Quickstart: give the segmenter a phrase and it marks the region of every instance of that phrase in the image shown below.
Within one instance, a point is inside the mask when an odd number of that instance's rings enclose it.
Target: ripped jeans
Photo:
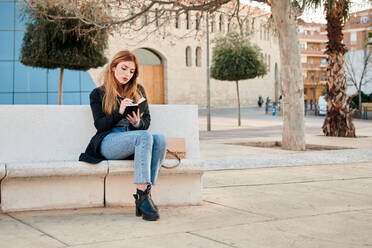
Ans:
[[[132,131],[127,127],[116,127],[104,138],[101,144],[100,149],[101,154],[108,160],[121,160],[126,158],[129,156],[134,154],[134,183],[137,184],[152,183],[150,184],[155,185],[162,163],[165,157],[167,145],[166,138],[162,135],[152,134],[145,130],[136,130]]]

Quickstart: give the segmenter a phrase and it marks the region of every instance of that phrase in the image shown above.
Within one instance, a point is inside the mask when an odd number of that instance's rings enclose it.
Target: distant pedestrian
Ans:
[[[261,96],[259,96],[258,101],[258,105],[261,109],[263,102],[263,97]]]

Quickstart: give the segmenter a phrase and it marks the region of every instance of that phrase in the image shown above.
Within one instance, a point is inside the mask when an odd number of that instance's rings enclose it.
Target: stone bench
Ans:
[[[363,113],[363,119],[368,119],[368,113],[371,112],[372,112],[372,102],[368,102],[370,103],[362,103]]]
[[[1,207],[4,212],[14,211],[113,206],[124,206],[135,205],[132,195],[135,191],[135,186],[133,182],[133,160],[107,160],[95,165],[77,161],[80,154],[85,148],[96,131],[94,127],[90,106],[22,105],[0,105],[0,153]],[[196,205],[201,204],[201,179],[204,169],[203,161],[199,159],[199,140],[197,114],[197,105],[150,105],[150,111],[152,119],[149,131],[153,133],[163,134],[167,137],[184,137],[186,141],[187,152],[186,157],[178,168],[170,170],[161,169],[157,183],[152,192],[154,201],[159,205]],[[176,160],[165,160],[166,164],[170,165],[175,164]]]

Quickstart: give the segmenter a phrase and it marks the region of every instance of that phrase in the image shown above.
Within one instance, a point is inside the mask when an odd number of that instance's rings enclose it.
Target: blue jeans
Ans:
[[[167,143],[164,135],[151,134],[145,130],[136,130],[132,131],[127,127],[116,127],[103,140],[100,147],[101,154],[108,160],[121,160],[126,158],[129,156],[134,154],[134,183],[137,184],[150,183],[154,186],[166,153]]]

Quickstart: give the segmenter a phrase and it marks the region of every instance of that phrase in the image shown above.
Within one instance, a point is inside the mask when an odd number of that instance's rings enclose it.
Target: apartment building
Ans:
[[[326,71],[327,63],[327,55],[325,52],[326,44],[328,40],[325,24],[315,23],[307,23],[301,20],[299,22],[299,39],[303,72],[304,88],[305,99],[308,104],[316,103],[320,95],[322,95],[322,90],[326,85],[327,75]],[[344,36],[344,43],[349,51],[345,56],[350,56],[351,62],[354,66],[354,73],[361,74],[363,51],[368,43],[372,41],[372,9],[368,9],[350,14],[350,18],[346,23],[343,30]],[[347,82],[347,94],[352,95],[356,93],[356,89],[351,82]],[[368,93],[372,92],[372,84],[367,84],[362,87],[363,92]]]
[[[368,42],[372,42],[372,38],[368,37],[369,33],[372,33],[372,9],[368,9],[362,11],[351,13],[348,22],[345,24],[343,34],[344,32],[344,42],[347,47],[349,51],[363,50]]]
[[[350,14],[350,17],[344,28],[344,42],[348,50],[346,57],[345,63],[350,64],[347,66],[345,66],[345,70],[350,69],[355,79],[359,82],[362,76],[364,65],[366,59],[367,53],[371,51],[371,46],[367,47],[369,43],[372,44],[372,9],[368,9],[366,10],[360,11]],[[367,94],[372,93],[372,85],[371,81],[372,73],[372,67],[371,62],[364,72],[362,83],[362,91]],[[349,79],[347,82],[347,94],[352,95],[357,93],[357,89]]]
[[[325,45],[327,41],[327,35],[323,33],[324,29],[321,24],[317,23],[308,23],[301,21],[299,23],[299,41],[301,57],[302,69],[304,85],[304,97],[307,104],[313,104],[317,103],[318,98],[322,95],[322,90],[326,85],[327,76],[326,72],[327,62],[327,54],[325,54]]]

